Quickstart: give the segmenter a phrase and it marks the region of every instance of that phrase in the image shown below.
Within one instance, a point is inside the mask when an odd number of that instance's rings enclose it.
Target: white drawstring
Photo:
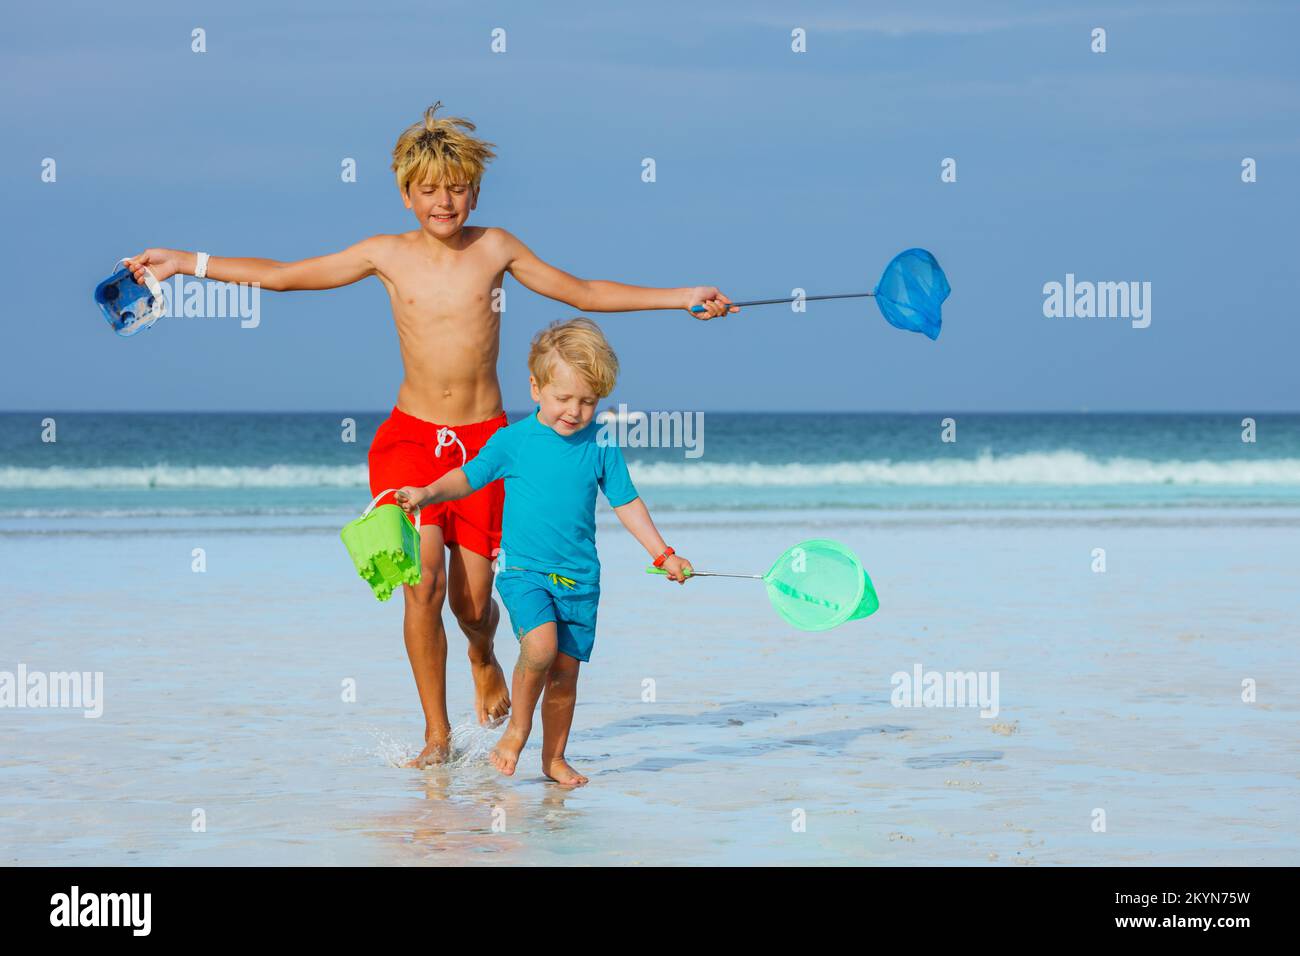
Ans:
[[[448,427],[440,427],[437,433],[437,445],[435,449],[435,457],[440,457],[442,448],[458,445],[461,451],[463,462],[468,462],[468,456],[464,445],[456,434],[454,430]],[[366,517],[375,507],[381,499],[397,489],[387,489],[376,496],[362,514],[362,518]],[[414,517],[415,528],[420,529],[420,510],[416,510]]]
[[[437,445],[435,448],[435,457],[440,457],[442,448],[449,447],[454,444],[459,446],[462,454],[462,459],[463,463],[468,461],[468,456],[465,447],[453,429],[444,426],[439,428],[437,435]]]

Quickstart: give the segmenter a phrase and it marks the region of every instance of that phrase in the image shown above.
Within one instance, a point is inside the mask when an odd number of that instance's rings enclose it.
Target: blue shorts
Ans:
[[[559,651],[582,662],[588,662],[594,645],[597,612],[600,590],[598,585],[579,583],[567,585],[552,575],[530,570],[504,570],[496,577],[496,588],[507,610],[515,637],[520,640],[533,629],[547,622],[556,624]]]

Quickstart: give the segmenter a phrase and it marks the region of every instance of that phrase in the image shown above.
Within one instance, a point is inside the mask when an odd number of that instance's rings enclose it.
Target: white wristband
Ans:
[[[196,254],[196,264],[194,276],[199,279],[205,279],[208,262],[210,257],[208,253],[200,252]]]

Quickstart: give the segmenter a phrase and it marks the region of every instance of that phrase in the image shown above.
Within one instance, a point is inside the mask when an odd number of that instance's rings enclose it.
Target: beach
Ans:
[[[1172,2],[1078,6],[1026,2],[493,5],[239,4],[17,4],[8,13],[5,197],[9,304],[0,392],[0,865],[13,873],[9,927],[176,939],[265,938],[286,922],[297,942],[421,910],[426,886],[332,867],[745,867],[748,879],[803,881],[794,867],[881,868],[865,893],[912,942],[945,918],[1009,941],[1041,914],[1070,933],[1267,928],[1271,868],[1300,867],[1300,341],[1296,319],[1300,4]],[[555,622],[558,667],[519,684],[550,693],[552,771],[573,789],[543,775],[540,707],[513,776],[491,762],[504,729],[475,719],[506,704],[480,630],[496,619],[495,651],[511,694],[521,631],[545,662]],[[340,533],[405,487],[443,480],[425,508],[426,551],[455,538],[445,581],[433,566],[408,623],[404,588],[379,602],[371,585],[411,573],[414,541],[390,509],[344,546]],[[476,669],[449,605],[445,702],[428,603],[448,596],[477,629]],[[593,657],[580,668],[571,732],[558,753],[571,672],[599,583]],[[487,560],[516,575],[515,621],[484,606]],[[787,557],[812,540],[828,542],[820,574]],[[600,567],[587,541],[592,497]],[[674,583],[683,557],[704,574]]]
[[[65,708],[0,709],[0,843],[5,864],[188,865],[704,864],[967,865],[1297,864],[1297,758],[1300,718],[1295,582],[1300,571],[1300,508],[720,511],[665,513],[659,522],[669,540],[699,567],[760,572],[787,547],[807,537],[833,537],[854,549],[871,575],[882,602],[877,614],[826,633],[800,633],[780,622],[757,581],[694,579],[683,588],[643,573],[644,557],[606,509],[599,516],[603,593],[595,654],[582,671],[569,758],[592,782],[568,791],[541,778],[535,737],[513,778],[500,777],[484,759],[497,733],[476,727],[463,639],[449,613],[449,696],[458,752],[449,766],[422,772],[399,766],[419,749],[422,724],[401,638],[402,597],[380,605],[350,567],[333,517],[96,519],[94,534],[73,526],[26,532],[16,517],[0,537],[0,560],[7,570],[0,669],[103,672],[102,716]],[[924,671],[997,673],[998,714],[984,718],[974,706],[894,707],[894,674]],[[502,627],[497,653],[508,672],[518,645]],[[1255,681],[1255,701],[1243,702],[1243,679]],[[1095,548],[1105,548],[1106,571],[1096,572]],[[194,571],[194,548],[203,552],[207,570]]]

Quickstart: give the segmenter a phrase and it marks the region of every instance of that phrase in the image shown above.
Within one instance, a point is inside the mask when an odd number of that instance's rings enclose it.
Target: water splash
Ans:
[[[419,753],[418,749],[396,739],[388,733],[372,730],[372,747],[366,752],[369,757],[376,757],[389,767],[402,767]]]
[[[471,717],[453,727],[451,731],[451,758],[441,766],[447,769],[455,769],[487,764],[488,754],[501,736],[505,724],[495,727],[482,727]],[[395,768],[406,768],[406,764],[417,756],[423,748],[423,742],[408,743],[382,731],[371,730],[372,744],[366,755],[372,759],[377,758],[387,766]]]
[[[499,739],[505,727],[504,720],[498,727],[484,727],[472,719],[453,727],[451,734],[452,754],[448,767],[456,767],[486,763],[489,753]]]

